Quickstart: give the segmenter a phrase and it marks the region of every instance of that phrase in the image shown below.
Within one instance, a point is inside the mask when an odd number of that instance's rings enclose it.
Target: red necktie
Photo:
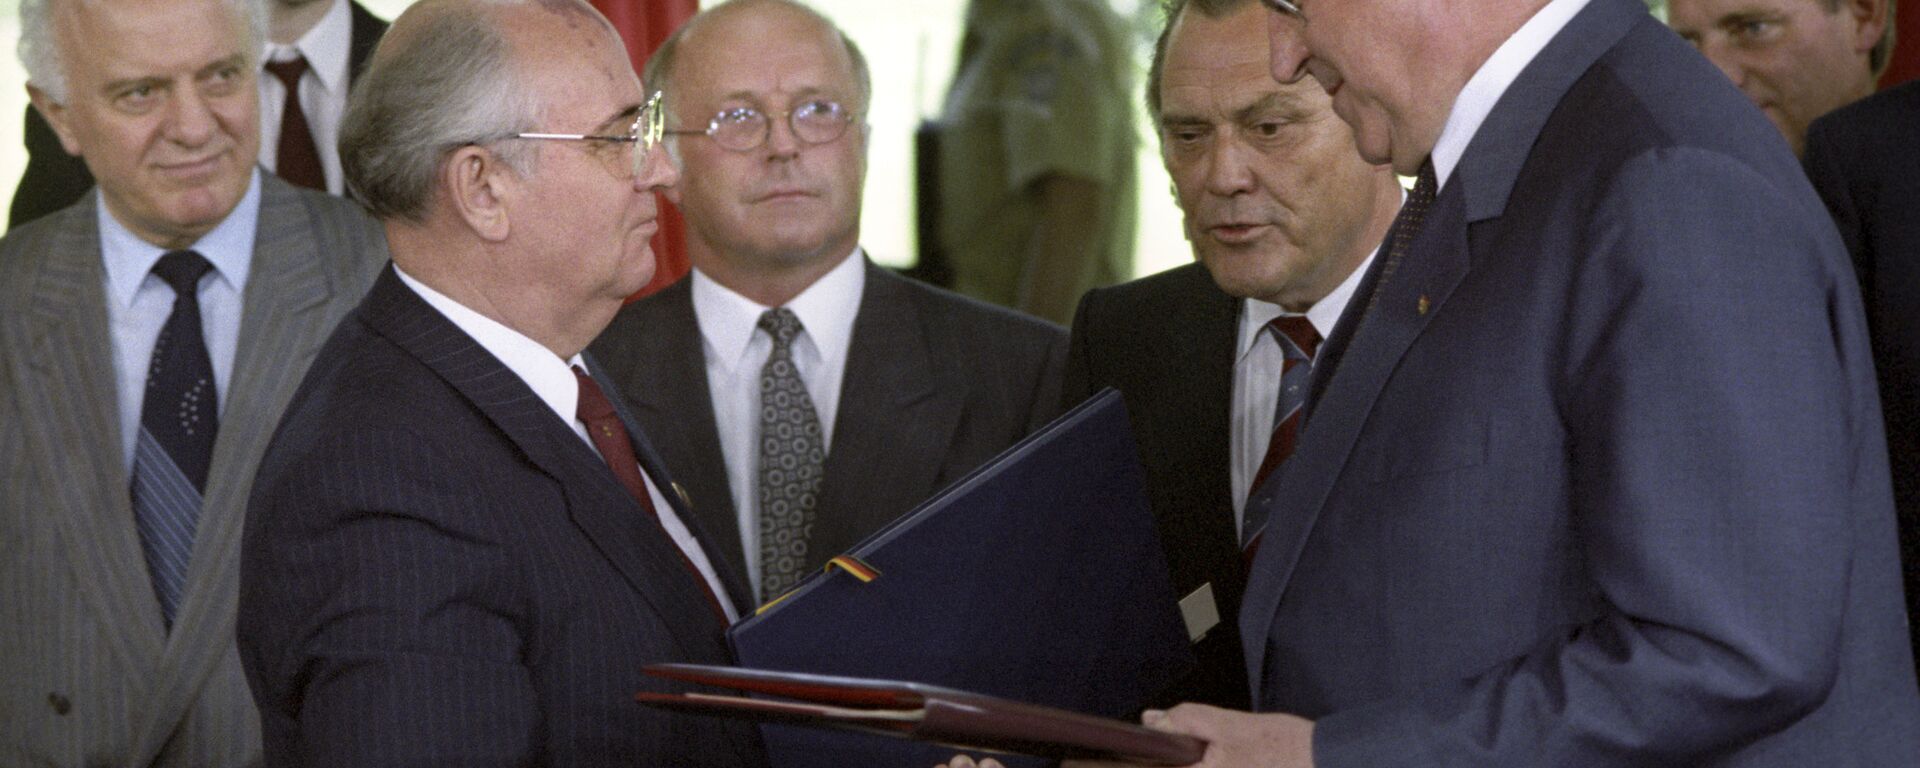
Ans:
[[[290,183],[320,191],[327,191],[324,174],[318,155],[317,147],[299,100],[299,82],[308,68],[308,62],[301,56],[291,60],[265,63],[264,68],[284,84],[286,93],[276,154],[275,174]]]
[[[1266,453],[1249,487],[1242,532],[1244,556],[1250,563],[1266,523],[1267,508],[1253,501],[1267,478],[1290,457],[1296,445],[1309,383],[1312,360],[1322,339],[1307,317],[1294,315],[1274,318],[1268,326],[1285,353],[1274,425]]]
[[[638,503],[648,516],[666,533],[638,465],[629,435],[611,403],[596,382],[576,365],[573,369],[579,385],[579,395],[576,413],[578,419],[585,424],[591,442],[606,462],[616,479]],[[724,627],[728,623],[725,612],[707,580],[670,535],[669,540],[684,567],[699,586],[714,613]]]

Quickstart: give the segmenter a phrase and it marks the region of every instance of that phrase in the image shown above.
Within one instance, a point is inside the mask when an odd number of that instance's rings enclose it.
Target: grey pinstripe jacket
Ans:
[[[240,534],[249,486],[272,429],[320,345],[340,318],[358,302],[387,255],[379,227],[350,202],[298,189],[263,173],[261,209],[238,346],[183,603],[171,634],[164,630],[134,526],[121,452],[95,196],[0,238],[0,765],[227,766],[259,762],[259,719],[240,667],[233,638]]]

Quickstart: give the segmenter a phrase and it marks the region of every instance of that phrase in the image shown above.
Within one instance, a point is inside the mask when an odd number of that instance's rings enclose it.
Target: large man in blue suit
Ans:
[[[341,134],[346,177],[385,226],[394,262],[320,352],[281,422],[254,485],[242,547],[239,647],[260,713],[267,765],[757,766],[766,760],[751,724],[650,711],[632,701],[638,689],[677,689],[643,673],[654,662],[729,663],[723,629],[735,615],[723,555],[698,528],[659,460],[581,351],[653,272],[654,195],[679,179],[659,140],[659,95],[647,96],[609,22],[581,0],[422,0],[397,20],[351,100]]]
[[[1276,78],[1289,82],[1309,73],[1328,90],[1365,156],[1422,178],[1314,373],[1322,380],[1299,446],[1268,494],[1275,500],[1240,615],[1258,715],[1188,705],[1147,720],[1209,738],[1207,765],[1432,766],[1920,766],[1920,702],[1907,649],[1886,459],[1866,327],[1845,252],[1785,143],[1730,83],[1633,0],[1312,0],[1269,17]]]

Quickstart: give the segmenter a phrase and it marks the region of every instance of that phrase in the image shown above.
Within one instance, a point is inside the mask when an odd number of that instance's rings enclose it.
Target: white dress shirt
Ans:
[[[714,416],[736,512],[748,581],[757,592],[760,581],[759,550],[758,468],[759,398],[761,372],[772,351],[772,339],[756,327],[762,313],[769,309],[721,285],[694,268],[690,295],[701,334]],[[804,329],[793,342],[794,365],[814,404],[822,426],[823,447],[830,450],[837,406],[855,319],[864,288],[866,258],[858,246],[845,260],[784,305],[798,317]]]
[[[584,424],[576,417],[580,386],[571,366],[584,366],[580,354],[564,361],[546,347],[518,332],[461,304],[415,279],[397,266],[393,268],[405,284],[526,383],[541,400],[592,450],[597,454]],[[702,547],[642,465],[640,471],[661,524],[700,573],[723,608],[729,621],[736,621],[739,616]]]
[[[145,383],[155,342],[171,314],[176,296],[172,288],[150,272],[159,259],[171,250],[145,242],[125,227],[110,213],[102,193],[96,190],[97,221],[104,264],[108,322],[112,340],[124,466],[131,471],[145,394]],[[243,297],[252,261],[260,201],[260,175],[252,173],[247,191],[227,218],[189,247],[208,260],[214,268],[201,279],[196,294],[201,315],[203,337],[214,373],[218,408],[224,410],[233,369],[243,311]]]
[[[1253,299],[1242,299],[1238,328],[1230,426],[1231,452],[1230,478],[1237,536],[1244,540],[1245,508],[1251,484],[1265,456],[1273,430],[1285,355],[1278,340],[1264,330],[1270,321],[1287,313],[1277,304]],[[1378,251],[1378,247],[1340,284],[1304,314],[1323,339],[1330,335]]]
[[[291,46],[266,43],[262,62],[292,60],[297,55],[307,58],[309,68],[299,81],[299,102],[316,145],[328,192],[338,195],[344,192],[344,180],[337,143],[347,98],[350,74],[351,19],[347,0],[331,0],[332,6],[313,28]],[[271,171],[275,170],[287,89],[279,79],[263,69],[258,77],[260,96],[260,164]]]
[[[1443,188],[1481,125],[1516,78],[1573,17],[1586,6],[1589,0],[1552,0],[1502,44],[1474,74],[1460,92],[1430,156],[1434,165],[1438,190]]]

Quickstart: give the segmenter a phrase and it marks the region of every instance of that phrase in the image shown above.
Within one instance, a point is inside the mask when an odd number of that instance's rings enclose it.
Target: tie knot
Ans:
[[[186,250],[169,252],[162,256],[152,269],[152,273],[168,284],[178,296],[194,296],[197,289],[198,281],[213,267],[208,261],[195,251]]]
[[[270,61],[264,64],[264,69],[275,77],[288,89],[289,93],[294,93],[299,80],[308,69],[308,63],[303,56],[296,55],[293,59],[282,61]]]
[[[773,340],[776,348],[788,348],[803,328],[799,319],[789,308],[780,307],[765,311],[759,319],[757,325],[759,329],[766,332]]]
[[[613,416],[615,411],[612,405],[596,382],[580,366],[571,366],[578,383],[579,393],[575,416],[583,422],[590,423]]]
[[[1313,358],[1322,339],[1309,319],[1301,315],[1288,315],[1275,318],[1269,324],[1278,338],[1291,345],[1294,350],[1308,359]]]

